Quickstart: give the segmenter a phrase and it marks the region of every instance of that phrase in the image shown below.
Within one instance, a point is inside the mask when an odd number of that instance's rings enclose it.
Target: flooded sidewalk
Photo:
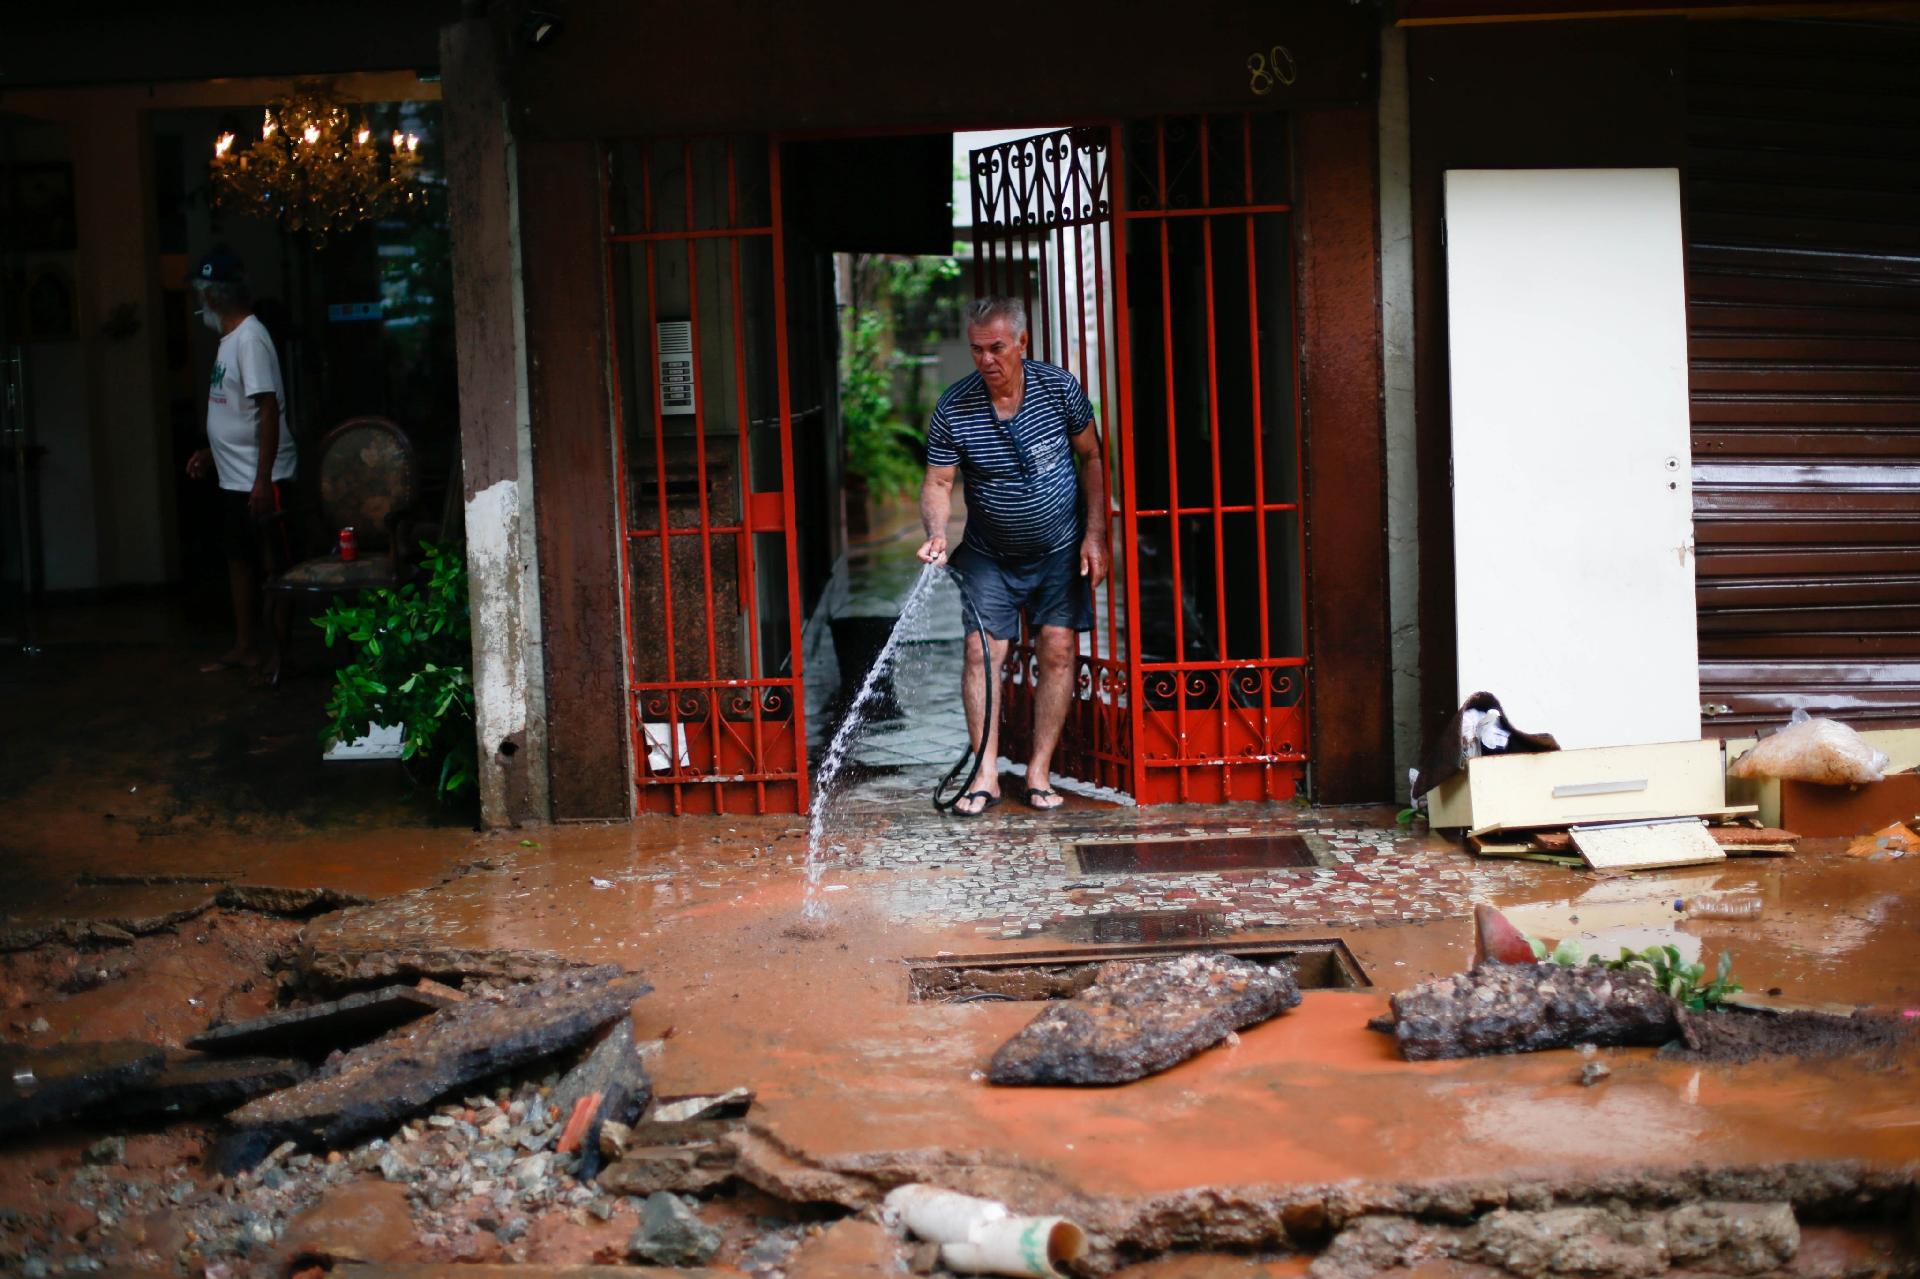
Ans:
[[[961,748],[958,613],[943,592],[894,680],[901,712],[855,740],[856,773],[825,823],[815,917],[808,919],[806,818],[691,817],[494,832],[398,826],[131,834],[93,813],[20,823],[0,883],[8,895],[0,970],[16,1116],[81,1046],[107,1042],[145,1076],[116,1105],[12,1132],[0,1148],[0,1258],[11,1273],[56,1274],[102,1266],[194,1276],[450,1274],[452,1265],[672,1264],[690,1272],[809,1276],[900,1273],[916,1249],[880,1226],[879,1202],[900,1184],[923,1182],[1076,1222],[1090,1241],[1076,1274],[1345,1277],[1432,1265],[1480,1275],[1910,1272],[1920,1150],[1920,1056],[1905,1028],[1920,1014],[1917,861],[1848,858],[1837,840],[1701,868],[1617,875],[1469,855],[1457,842],[1400,826],[1392,809],[1263,805],[1138,808],[1075,795],[1051,814],[1006,804],[974,820],[938,816],[929,793]],[[1377,1023],[1398,996],[1473,964],[1476,905],[1486,902],[1529,936],[1601,956],[1657,944],[1709,964],[1724,954],[1755,1004],[1852,1010],[1889,1031],[1874,1050],[1827,1057],[1818,1044],[1741,1061],[1665,1047],[1604,1047],[1413,1062]],[[1159,1073],[1116,1087],[998,1087],[986,1075],[999,1047],[1110,960],[1151,961],[1198,951],[1288,968],[1300,1002]],[[232,1068],[262,1101],[173,1113],[124,1107],[170,1073],[209,1065],[188,1048],[212,1028],[233,1039],[292,1034],[291,1061]],[[911,532],[872,543],[832,604],[844,618],[883,609],[917,573]],[[1757,916],[1703,919],[1685,904],[1724,892],[1752,895]],[[810,722],[824,731],[833,683],[809,689]],[[809,669],[826,670],[833,642],[821,634]]]

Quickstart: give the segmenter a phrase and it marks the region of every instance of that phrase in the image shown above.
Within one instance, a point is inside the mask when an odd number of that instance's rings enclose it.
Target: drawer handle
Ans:
[[[1615,794],[1644,791],[1648,788],[1648,781],[1644,779],[1623,779],[1560,785],[1553,788],[1551,794],[1554,799],[1586,796]]]

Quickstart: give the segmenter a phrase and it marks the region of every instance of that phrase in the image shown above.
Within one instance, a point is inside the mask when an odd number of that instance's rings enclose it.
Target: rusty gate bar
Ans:
[[[1261,222],[1278,218],[1287,233],[1276,249],[1285,297],[1268,303],[1291,327],[1296,313],[1289,197],[1260,193],[1252,115],[1224,114],[1144,122],[1131,138],[1127,126],[1114,126],[1116,319],[1124,464],[1122,503],[1129,600],[1142,601],[1141,522],[1163,520],[1173,616],[1152,620],[1128,612],[1134,793],[1140,803],[1291,798],[1305,763],[1305,541],[1297,343],[1288,340],[1291,500],[1270,501],[1267,396],[1276,389],[1262,379]],[[1223,330],[1216,274],[1220,261],[1216,223],[1229,244],[1238,239],[1246,256],[1247,375],[1245,416],[1222,412]],[[1154,410],[1165,414],[1165,476],[1137,475],[1134,449],[1144,428],[1132,387],[1135,323],[1155,328],[1147,349],[1157,347],[1163,386]],[[1205,368],[1179,359],[1173,287],[1195,269],[1202,275]],[[1232,644],[1226,576],[1235,562],[1257,575],[1257,652],[1252,653],[1245,610]],[[1295,544],[1295,584],[1275,583],[1269,521],[1280,516]],[[1222,450],[1229,441],[1251,466],[1251,501],[1227,498]],[[1149,258],[1158,286],[1158,315],[1130,291],[1126,273],[1134,250]],[[1143,647],[1142,623],[1169,623],[1174,651],[1162,661]],[[1194,599],[1194,630],[1187,619],[1188,585],[1204,593],[1205,564],[1185,562],[1211,541],[1212,600]],[[1206,500],[1181,489],[1182,443],[1191,466],[1205,466]],[[1184,248],[1177,269],[1173,227],[1198,218],[1198,249]],[[1229,516],[1252,521],[1252,565],[1245,564],[1244,543],[1229,537]],[[1140,479],[1165,479],[1165,506],[1138,503]],[[1277,590],[1287,597],[1290,636],[1281,639],[1271,615]],[[1208,640],[1204,609],[1211,604],[1211,654],[1192,650]],[[1238,182],[1215,166],[1216,143],[1222,166],[1239,161]],[[1190,407],[1196,395],[1181,388],[1205,387],[1205,409]],[[1190,440],[1198,427],[1207,435],[1204,454]],[[1177,166],[1168,151],[1175,135],[1183,149]],[[1194,545],[1184,545],[1183,521],[1193,522]],[[1131,189],[1136,174],[1149,191]],[[1224,145],[1236,130],[1238,146]]]
[[[742,219],[740,139],[678,137],[611,144],[602,151],[602,181],[608,253],[607,304],[613,329],[615,452],[622,537],[621,596],[628,632],[626,659],[637,805],[642,811],[713,812],[803,811],[807,802],[804,703],[800,690],[800,624],[778,143],[768,139],[762,181],[767,218],[749,226]],[[742,246],[765,242],[771,254],[771,297],[780,483],[777,491],[756,488],[747,325],[761,322],[765,300],[748,313]],[[685,428],[677,432],[678,477],[670,455],[661,368],[662,275],[677,258],[684,272],[690,401],[678,414],[692,419],[692,502],[670,499],[671,483],[685,484]],[[776,580],[785,591],[787,661],[784,673],[767,670],[759,593]],[[628,372],[649,391],[651,442],[628,439]],[[736,437],[731,488],[724,485],[727,452],[708,449],[708,433],[731,410]],[[649,544],[659,555],[658,600],[637,589],[642,568],[632,553]],[[734,539],[732,602],[722,603],[714,539]],[[786,572],[765,577],[755,542],[759,534],[779,535]],[[657,190],[657,153],[678,154],[680,191]],[[713,366],[731,367],[735,393],[707,395]],[[623,229],[616,188],[626,193],[629,218],[637,171],[638,227]],[[698,545],[697,594],[690,562],[675,574],[674,547]],[[725,255],[706,264],[714,287],[703,310],[703,244]],[[649,481],[655,489],[649,529],[634,507]],[[711,364],[702,339],[720,332],[731,327],[731,361],[717,336]],[[642,656],[651,644],[663,677],[651,677]],[[624,147],[639,163],[617,171],[615,155]],[[712,190],[715,171],[724,171],[724,197]],[[696,638],[686,624],[697,611],[703,629]],[[658,616],[658,635],[642,625],[646,614]],[[723,625],[735,638],[721,646]],[[682,226],[671,225],[677,202]]]
[[[1141,652],[1140,580],[1137,547],[1138,516],[1133,387],[1131,327],[1128,311],[1129,254],[1124,213],[1129,206],[1126,126],[1117,122],[1109,128],[1109,155],[1115,219],[1112,227],[1115,301],[1113,306],[1118,411],[1116,428],[1122,465],[1121,524],[1115,540],[1125,549],[1127,653],[1126,669],[1129,742],[1140,742],[1140,708],[1144,707],[1144,681],[1138,656]],[[1146,793],[1146,769],[1138,749],[1130,755],[1128,793],[1140,800]]]
[[[808,806],[808,777],[801,663],[803,650],[796,511],[795,507],[789,362],[782,177],[780,146],[778,138],[770,140],[768,155],[773,257],[773,280],[775,315],[775,349],[781,473],[781,505],[786,562],[789,635],[789,689],[796,761],[798,803],[795,811],[804,812]]]
[[[1259,309],[1256,266],[1255,216],[1249,213],[1244,218],[1247,265],[1247,285],[1252,419],[1251,423],[1255,505],[1265,505],[1264,430],[1259,341]],[[1254,198],[1251,128],[1242,128],[1243,203],[1251,205]],[[1269,569],[1266,519],[1256,511],[1254,520],[1258,579],[1267,582]],[[1266,590],[1258,592],[1260,652],[1271,653],[1270,602]],[[1264,679],[1260,690],[1262,722],[1270,716],[1272,691]],[[1263,799],[1275,799],[1271,769],[1262,771]],[[1297,406],[1300,398],[1297,393],[1293,398]]]

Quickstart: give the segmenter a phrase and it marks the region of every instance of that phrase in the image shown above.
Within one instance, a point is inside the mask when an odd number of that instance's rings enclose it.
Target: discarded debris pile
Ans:
[[[226,1261],[230,1274],[284,1275],[283,1261],[309,1263],[427,1259],[506,1260],[545,1216],[573,1225],[608,1223],[608,1237],[622,1242],[637,1224],[634,1204],[575,1179],[577,1159],[553,1152],[565,1118],[550,1102],[561,1076],[550,1073],[454,1099],[360,1145],[307,1154],[283,1147],[249,1171],[226,1178],[201,1178],[192,1169],[193,1140],[179,1146],[183,1159],[161,1169],[130,1160],[125,1137],[104,1138],[72,1175],[66,1205],[56,1205],[45,1220],[24,1213],[0,1220],[0,1271],[46,1274],[50,1259],[64,1255],[118,1260],[145,1273],[190,1272]]]
[[[1300,994],[1289,965],[1264,966],[1211,951],[1158,961],[1103,964],[1096,982],[1071,1000],[1052,1004],[994,1054],[988,1074],[992,1083],[1006,1085],[1116,1084],[1132,1081],[1167,1069],[1225,1040],[1237,1031],[1266,1020],[1300,1003]]]
[[[302,1083],[247,1104],[229,1116],[234,1129],[224,1147],[222,1161],[227,1167],[244,1166],[287,1140],[306,1147],[333,1146],[403,1118],[470,1083],[560,1051],[623,1014],[650,989],[641,979],[608,966],[582,970],[502,993],[493,999],[470,999],[444,1009],[339,1058]]]
[[[519,988],[395,988],[215,1026],[193,1038],[206,1054],[128,1042],[3,1049],[9,1089],[0,1100],[0,1134],[79,1117],[165,1119],[232,1110],[224,1128],[174,1127],[140,1141],[166,1143],[173,1169],[128,1161],[126,1136],[95,1142],[64,1197],[49,1197],[47,1214],[0,1216],[0,1269],[49,1274],[57,1257],[113,1257],[141,1266],[235,1263],[238,1276],[262,1262],[319,1261],[393,1259],[392,1247],[363,1239],[354,1222],[392,1216],[406,1256],[497,1260],[546,1213],[584,1224],[638,1216],[641,1205],[595,1188],[590,1180],[604,1149],[613,1149],[652,1096],[643,1053],[624,1014],[649,989],[640,978],[609,968],[583,969]],[[567,1072],[530,1080],[515,1073],[576,1046],[611,1021],[615,1026]],[[196,1150],[222,1132],[211,1178],[190,1172]],[[688,1113],[737,1112],[742,1098],[683,1106]],[[214,1055],[266,1049],[287,1057]]]
[[[1390,997],[1394,1033],[1404,1057],[1415,1061],[1557,1049],[1585,1043],[1607,1046],[1659,1046],[1680,1036],[1679,1007],[1647,974],[1635,970],[1553,965],[1482,963],[1467,972],[1414,987]]]

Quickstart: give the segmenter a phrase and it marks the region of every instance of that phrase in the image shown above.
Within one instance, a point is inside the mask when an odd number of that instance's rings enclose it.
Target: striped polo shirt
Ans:
[[[998,418],[982,376],[977,371],[944,392],[932,414],[926,449],[928,465],[961,467],[968,513],[964,542],[995,559],[1009,561],[1027,560],[1074,545],[1081,538],[1083,517],[1070,437],[1080,434],[1093,421],[1093,409],[1076,377],[1064,370],[1041,361],[1025,360],[1022,405],[1010,421]]]

